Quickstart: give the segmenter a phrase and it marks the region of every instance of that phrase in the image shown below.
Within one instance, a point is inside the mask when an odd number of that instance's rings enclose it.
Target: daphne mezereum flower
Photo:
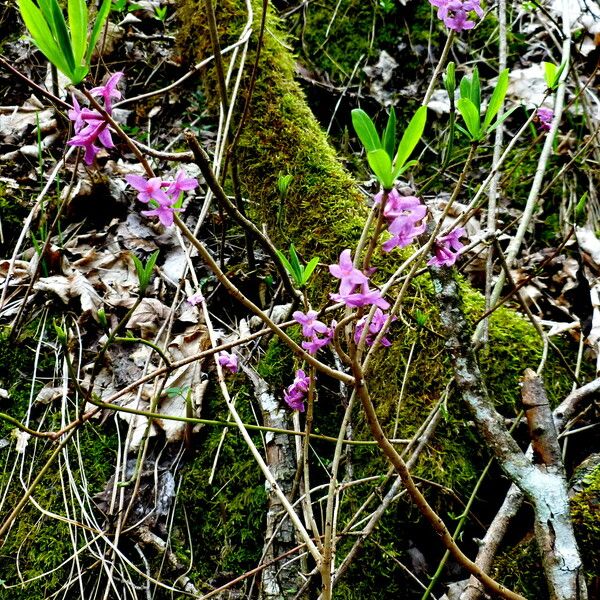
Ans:
[[[80,106],[77,100],[73,94],[73,106],[68,112],[69,119],[73,121],[74,125],[75,135],[67,142],[69,145],[83,147],[85,151],[84,162],[89,165],[93,163],[96,155],[100,150],[97,141],[106,148],[114,147],[109,127],[103,116],[98,111]],[[103,98],[105,110],[110,114],[112,111],[111,98],[121,98],[121,93],[115,88],[123,75],[121,71],[111,76],[105,85],[94,88],[90,91],[92,96],[99,96]]]
[[[167,192],[170,196],[176,200],[178,199],[181,192],[195,189],[198,185],[197,179],[187,177],[184,170],[180,169],[177,173],[174,181],[168,185]]]
[[[469,13],[475,12],[480,19],[483,15],[483,11],[480,5],[480,0],[429,0],[432,5],[438,8],[437,15],[439,19],[443,21],[448,28],[458,32],[471,29],[475,26],[475,22],[469,19]]]
[[[162,225],[169,227],[173,225],[174,221],[174,216],[175,212],[179,212],[182,210],[175,208],[170,204],[164,204],[160,202],[157,202],[157,206],[149,210],[141,211],[141,214],[148,217],[157,216]]]
[[[116,87],[124,74],[123,72],[117,72],[110,76],[105,84],[91,89],[89,93],[93,96],[100,97],[104,100],[104,107],[107,113],[112,114],[112,98],[119,99],[121,98],[121,92]]]
[[[223,351],[218,354],[217,360],[221,367],[233,373],[237,373],[238,369],[238,360],[235,354]]]
[[[173,199],[161,188],[168,187],[169,184],[165,182],[159,177],[154,177],[147,180],[146,178],[136,175],[127,175],[125,178],[128,184],[130,185],[139,192],[137,196],[138,200],[147,204],[150,200],[154,200],[159,203],[168,204],[174,204]]]
[[[382,244],[382,248],[386,253],[397,247],[403,248],[411,244],[417,236],[421,235],[425,230],[427,226],[423,223],[419,225],[405,217],[401,216],[392,221],[387,230],[392,234],[391,238]]]
[[[292,316],[296,322],[302,325],[302,334],[306,337],[311,337],[318,333],[322,334],[327,332],[327,325],[316,319],[318,312],[310,309],[306,314],[299,311],[295,311]]]
[[[304,400],[310,386],[310,377],[306,375],[303,370],[300,369],[296,371],[296,375],[294,381],[284,392],[284,400],[292,410],[304,411]]]
[[[552,109],[545,107],[541,107],[536,110],[536,119],[538,123],[540,130],[546,132],[550,131],[552,121],[554,117],[554,113]]]
[[[125,178],[128,184],[138,191],[137,197],[141,202],[150,203],[151,210],[142,211],[143,216],[157,216],[162,224],[168,227],[172,225],[174,221],[174,213],[183,210],[175,207],[180,195],[183,191],[194,189],[198,184],[197,179],[187,178],[184,171],[180,170],[177,174],[175,181],[166,181],[159,177],[155,177],[148,179],[142,176],[136,175],[127,175]]]
[[[202,304],[205,300],[203,295],[202,293],[198,291],[187,298],[187,302],[191,305],[193,306],[197,306],[198,304]]]
[[[388,194],[387,201],[384,208],[384,217],[390,222],[400,217],[404,218],[411,222],[415,223],[421,220],[425,217],[427,210],[426,206],[422,204],[418,197],[412,196],[401,196],[396,189],[392,189]],[[379,192],[374,198],[375,204],[379,204],[383,196],[383,192]]]
[[[464,245],[460,242],[460,238],[465,236],[465,232],[464,228],[457,228],[447,235],[436,239],[434,243],[434,256],[426,263],[431,266],[450,266],[454,265],[459,254]]]
[[[340,255],[339,264],[334,264],[329,266],[330,273],[335,277],[341,280],[339,294],[344,295],[351,293],[356,286],[366,284],[368,280],[367,276],[358,269],[354,267],[352,260],[350,249],[345,249]]]
[[[81,130],[66,143],[69,145],[82,147],[85,149],[84,162],[89,165],[93,163],[96,155],[101,149],[95,144],[98,140],[105,148],[112,148],[114,145],[110,132],[105,121],[93,120],[95,121],[89,121],[87,125],[80,129]]]
[[[369,289],[368,281],[361,285],[361,291],[347,294],[337,293],[339,294],[330,294],[331,299],[337,302],[341,302],[350,307],[362,307],[370,305],[374,305],[386,311],[390,304],[382,296],[380,290],[376,289],[373,290]]]
[[[367,345],[372,346],[378,333],[382,330],[388,317],[389,316],[379,308],[377,308],[371,320],[365,340]],[[356,344],[358,344],[362,336],[368,315],[364,315],[357,323],[354,334],[354,340]],[[392,344],[384,335],[380,340],[381,346],[388,347]],[[392,317],[392,322],[396,320],[395,316]]]

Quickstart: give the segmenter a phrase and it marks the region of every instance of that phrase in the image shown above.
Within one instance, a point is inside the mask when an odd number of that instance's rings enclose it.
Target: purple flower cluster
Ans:
[[[385,313],[379,308],[377,308],[369,325],[368,332],[365,339],[367,345],[372,346],[377,335],[383,328],[389,315]],[[358,344],[363,334],[368,316],[364,315],[357,323],[354,334],[354,340],[356,344]],[[385,347],[390,347],[391,343],[384,334],[380,341],[381,345]],[[392,317],[392,322],[396,320],[395,316]]]
[[[411,244],[418,235],[422,234],[425,230],[425,225],[423,222],[427,210],[417,197],[411,196],[402,197],[394,188],[388,193],[383,212],[384,216],[388,222],[388,231],[393,235],[390,239],[383,243],[382,248],[384,251],[388,252],[397,247],[403,248]],[[383,192],[379,192],[374,198],[375,204],[380,204],[383,199]]]
[[[318,313],[313,310],[309,310],[306,314],[300,311],[295,311],[292,316],[294,320],[302,326],[302,333],[309,341],[302,341],[302,346],[309,354],[314,355],[321,348],[327,345],[331,342],[336,325],[334,320],[330,327],[316,319]],[[322,333],[323,337],[318,336]]]
[[[554,113],[552,109],[544,107],[539,107],[536,112],[536,119],[538,123],[540,130],[546,132],[550,131],[552,121],[554,117]]]
[[[437,238],[434,243],[434,256],[426,263],[431,266],[450,266],[454,265],[459,254],[464,245],[460,242],[460,238],[465,236],[465,232],[464,228],[457,228],[447,235]]]
[[[369,282],[368,277],[353,265],[350,249],[346,249],[340,254],[339,264],[329,265],[330,274],[341,280],[340,284],[339,293],[329,295],[334,301],[343,303],[347,306],[354,307],[361,307],[369,305],[374,305],[384,310],[389,309],[389,304],[382,296],[380,291],[376,289],[372,290],[369,287]],[[355,287],[359,287],[360,291],[356,291]]]
[[[238,360],[235,354],[223,351],[218,354],[217,360],[223,369],[227,370],[232,373],[237,373],[238,369]]]
[[[438,8],[437,15],[449,29],[459,32],[472,29],[475,25],[474,21],[469,19],[469,13],[474,11],[480,19],[483,15],[483,11],[480,5],[480,0],[429,0],[432,5]]]
[[[100,149],[95,143],[98,142],[107,149],[115,146],[107,122],[99,112],[85,107],[81,107],[73,94],[73,107],[68,112],[68,116],[74,123],[75,134],[67,143],[72,146],[78,146],[85,149],[84,162],[91,165]],[[116,89],[120,80],[123,76],[123,72],[117,72],[110,77],[105,85],[93,88],[89,93],[93,96],[103,98],[105,111],[112,115],[112,98],[119,99],[122,94]]]
[[[188,178],[183,170],[179,170],[174,181],[165,181],[158,177],[147,179],[141,176],[135,175],[129,175],[125,178],[128,184],[138,191],[137,197],[139,201],[149,204],[153,209],[141,212],[145,216],[157,216],[162,224],[167,227],[173,225],[174,213],[182,210],[174,207],[179,200],[181,194],[186,191],[195,189],[198,185],[198,181],[193,178]]]
[[[310,385],[310,377],[306,375],[303,370],[300,369],[295,372],[297,373],[293,382],[284,392],[284,400],[292,410],[297,410],[301,412],[305,411],[304,403],[305,397],[308,392]]]

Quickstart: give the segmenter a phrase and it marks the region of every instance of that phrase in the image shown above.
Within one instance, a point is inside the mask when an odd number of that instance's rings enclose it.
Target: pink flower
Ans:
[[[201,292],[196,292],[188,297],[187,300],[188,303],[193,306],[197,306],[199,304],[203,303],[205,299],[204,298]]]
[[[77,146],[85,148],[85,153],[84,160],[87,165],[92,164],[96,155],[101,149],[95,143],[98,139],[105,147],[110,148],[114,147],[111,135],[104,121],[96,121],[89,124],[67,142],[68,145]]]
[[[388,317],[389,316],[379,308],[377,308],[369,326],[369,330],[365,339],[367,345],[372,346],[378,333],[381,331]],[[358,344],[362,336],[368,315],[364,315],[358,322],[355,329],[354,338],[356,344]],[[384,336],[380,341],[381,345],[387,347],[391,346],[391,342]],[[392,322],[396,320],[396,316],[392,317]]]
[[[170,183],[167,189],[167,193],[176,200],[178,199],[181,192],[195,189],[198,185],[198,182],[195,178],[187,178],[184,170],[180,169],[177,173],[174,181]]]
[[[392,189],[388,194],[387,201],[384,208],[384,216],[388,221],[392,221],[400,217],[403,217],[411,222],[415,223],[423,219],[426,215],[427,209],[416,196],[401,196],[396,189]],[[374,202],[378,205],[381,201],[383,196],[383,192],[379,192],[374,198]]]
[[[226,370],[230,371],[232,373],[237,373],[238,369],[238,361],[237,356],[230,352],[223,351],[218,354],[217,360],[220,365]]]
[[[125,178],[128,184],[130,185],[139,192],[137,198],[142,202],[147,203],[151,200],[167,205],[169,204],[173,204],[173,200],[161,188],[169,185],[161,180],[159,177],[154,177],[147,180],[144,177],[136,175],[127,175]]]
[[[309,389],[311,380],[302,369],[296,370],[296,375],[294,381],[284,392],[284,400],[292,410],[304,411],[304,399]]]
[[[111,98],[120,99],[122,94],[115,88],[124,74],[123,72],[117,72],[111,76],[104,85],[93,88],[89,91],[92,96],[98,96],[103,98],[105,111],[111,114],[112,112],[112,103]]]
[[[317,333],[321,333],[322,334],[327,332],[327,326],[320,321],[316,320],[318,314],[317,311],[310,310],[305,314],[300,311],[295,311],[292,316],[296,322],[302,325],[302,332],[305,337],[311,337]]]
[[[457,228],[447,235],[436,239],[434,243],[434,252],[435,256],[430,259],[427,264],[431,266],[450,266],[454,265],[459,254],[464,245],[461,243],[459,238],[465,236],[465,232],[464,228]]]
[[[174,221],[174,213],[179,211],[182,209],[176,209],[172,207],[174,206],[158,203],[158,206],[150,210],[141,211],[141,214],[148,217],[157,216],[159,220],[165,227],[169,227],[173,225]]]
[[[432,5],[438,8],[437,14],[438,18],[442,20],[447,27],[457,32],[472,29],[476,23],[468,18],[468,13],[474,11],[480,19],[484,15],[480,5],[480,0],[429,0]]]
[[[329,268],[331,274],[335,277],[341,280],[339,293],[342,295],[347,295],[358,285],[362,285],[368,282],[367,276],[353,266],[350,249],[345,249],[340,255],[339,264],[330,265]]]
[[[536,112],[536,116],[540,130],[546,132],[550,131],[552,121],[554,117],[554,113],[553,110],[545,107],[539,107]]]
[[[373,305],[377,306],[383,310],[387,310],[390,305],[382,296],[379,290],[371,290],[366,282],[361,287],[361,291],[357,293],[342,294],[340,289],[340,294],[330,294],[330,297],[337,302],[343,302],[346,306],[355,307],[361,307],[369,305]]]
[[[309,341],[302,341],[302,348],[312,355],[316,354],[318,350],[326,346],[331,342],[331,338],[326,336],[327,337],[320,338],[314,334]]]
[[[403,216],[400,216],[393,221],[388,228],[388,231],[392,234],[391,238],[382,244],[382,248],[386,253],[397,247],[403,248],[411,244],[417,236],[421,235],[425,231],[426,225],[424,224],[417,226],[416,223]]]

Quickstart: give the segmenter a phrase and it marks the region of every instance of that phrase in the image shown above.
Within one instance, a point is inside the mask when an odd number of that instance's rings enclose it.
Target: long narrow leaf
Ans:
[[[68,66],[69,70],[66,74],[71,76],[76,67],[70,38],[64,16],[57,0],[52,0],[51,5],[54,23],[54,31],[57,42]]]
[[[309,280],[319,261],[319,257],[314,257],[306,266],[304,270],[303,277],[303,283],[306,284]]]
[[[518,108],[520,108],[518,106],[514,106],[503,114],[500,118],[498,118],[494,124],[490,126],[486,133],[490,133],[493,131],[507,118]]]
[[[354,128],[367,153],[381,148],[382,145],[374,124],[366,112],[361,109],[354,109],[351,114]]]
[[[367,153],[367,160],[373,172],[376,176],[384,189],[389,190],[393,187],[394,180],[392,177],[392,164],[391,159],[385,150],[381,148]]]
[[[394,169],[401,169],[409,158],[417,144],[421,138],[424,130],[427,118],[427,107],[422,106],[415,113],[405,131],[401,139],[397,153],[394,162]]]
[[[68,0],[68,15],[70,32],[75,63],[76,68],[80,67],[82,63],[86,48],[87,39],[88,17],[88,12],[85,0]]]
[[[396,124],[397,122],[394,108],[392,107],[390,110],[386,127],[383,133],[383,147],[386,151],[390,157],[390,160],[394,158],[395,147],[396,141]]]
[[[85,58],[85,62],[88,66],[91,61],[91,57],[98,39],[110,10],[111,4],[111,0],[103,0],[96,16],[94,26],[91,33]]]
[[[37,0],[37,2],[46,22],[50,28],[53,33],[54,31],[54,18],[52,9],[51,4],[52,0]]]
[[[395,180],[396,179],[403,173],[413,166],[418,164],[418,160],[411,160],[407,162],[403,165],[403,166],[395,168],[392,174],[392,178]]]
[[[284,267],[288,272],[291,275],[293,275],[293,271],[292,267],[290,263],[285,256],[280,250],[276,250],[278,256],[281,262]]]
[[[478,112],[482,111],[481,110],[481,92],[479,75],[477,67],[474,67],[471,82],[470,98]]]
[[[478,140],[480,137],[480,116],[473,102],[468,98],[460,98],[457,102],[457,107],[465,123],[470,135],[473,140]]]
[[[40,9],[30,0],[17,0],[20,12],[27,28],[30,33],[35,44],[51,63],[53,63],[59,70],[65,74],[69,72],[68,64],[66,62],[56,41],[55,41],[49,26],[44,18]]]
[[[461,98],[469,98],[470,100],[471,94],[471,81],[466,75],[462,77],[460,84],[460,94]]]
[[[295,273],[302,273],[302,266],[299,259],[297,252],[293,243],[291,243],[289,248],[290,258],[290,262]]]
[[[483,125],[483,130],[486,131],[503,104],[506,94],[508,86],[509,75],[508,69],[505,69],[499,74],[498,81],[489,102],[486,112]]]

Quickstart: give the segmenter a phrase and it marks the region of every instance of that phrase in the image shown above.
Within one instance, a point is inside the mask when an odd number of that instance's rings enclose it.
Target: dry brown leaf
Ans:
[[[73,298],[79,298],[82,310],[84,314],[91,314],[97,321],[97,311],[102,305],[102,300],[90,282],[80,273],[74,273],[68,276],[58,275],[40,278],[34,285],[33,289],[37,291],[48,292],[55,294],[66,304]]]
[[[171,309],[157,299],[149,298],[144,298],[133,313],[126,326],[128,329],[140,329],[142,337],[150,333],[156,332],[157,330],[168,317]]]

